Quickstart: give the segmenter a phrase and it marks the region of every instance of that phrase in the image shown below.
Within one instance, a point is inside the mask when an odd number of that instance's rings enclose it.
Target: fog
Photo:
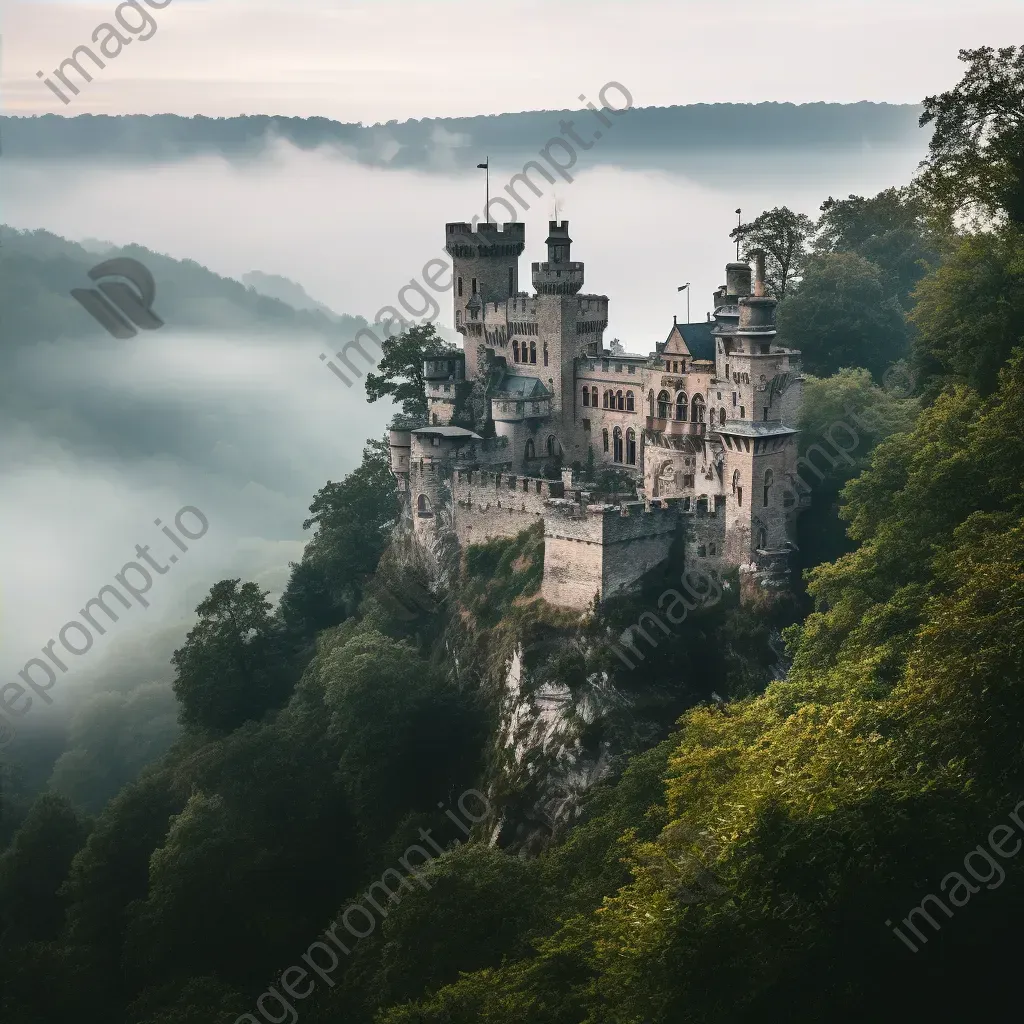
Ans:
[[[209,520],[209,531],[165,575],[154,578],[149,609],[134,608],[73,665],[53,692],[61,700],[100,681],[124,678],[124,650],[131,649],[130,679],[140,684],[166,668],[167,653],[184,638],[184,619],[213,582],[228,575],[256,580],[276,595],[303,546],[301,524],[316,489],[354,468],[366,437],[381,436],[391,408],[366,405],[359,387],[350,390],[323,368],[315,339],[181,334],[171,324],[127,342],[61,342],[20,352],[8,369],[7,390],[14,396],[0,411],[0,542],[3,558],[0,683],[10,680],[146,543],[159,562],[174,550],[153,520],[169,524],[182,506],[196,506]],[[96,238],[142,245],[238,279],[253,270],[287,276],[339,313],[373,316],[442,249],[445,220],[470,219],[483,206],[483,172],[428,171],[376,170],[332,154],[278,147],[257,163],[234,163],[212,158],[155,166],[5,161],[3,220],[14,228],[44,228],[74,240]],[[587,263],[587,290],[611,297],[608,337],[621,337],[628,350],[647,353],[687,307],[676,287],[690,280],[692,320],[704,319],[733,249],[728,236],[740,206],[746,219],[782,203],[814,216],[827,195],[868,194],[909,180],[921,151],[860,148],[830,152],[683,154],[678,166],[602,165],[597,146],[566,181],[531,202],[521,280],[526,284],[529,261],[541,259],[548,218],[570,219],[575,258]],[[493,163],[491,195],[499,195],[518,166]],[[441,323],[451,325],[450,295],[443,295]]]

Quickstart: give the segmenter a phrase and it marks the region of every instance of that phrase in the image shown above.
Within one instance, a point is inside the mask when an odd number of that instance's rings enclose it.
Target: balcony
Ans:
[[[687,420],[679,420],[669,417],[646,417],[646,430],[659,432],[669,436],[705,436],[707,423]]]

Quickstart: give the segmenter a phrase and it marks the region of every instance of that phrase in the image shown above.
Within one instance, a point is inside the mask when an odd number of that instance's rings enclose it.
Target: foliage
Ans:
[[[919,190],[905,187],[887,189],[870,198],[853,195],[844,200],[829,199],[822,205],[814,248],[816,253],[849,253],[863,258],[874,264],[880,271],[883,294],[887,299],[895,297],[905,310],[911,305],[911,294],[930,266],[938,262],[940,241],[930,220],[931,211]]]
[[[271,605],[256,584],[234,580],[219,581],[196,610],[201,620],[189,633],[184,646],[175,652],[172,659],[176,674],[173,686],[181,707],[181,721],[187,726],[216,731],[229,731],[248,720],[260,718],[269,709],[279,706],[287,696],[289,679],[278,628],[270,613]]]
[[[399,516],[399,504],[391,471],[390,450],[388,442],[369,439],[364,449],[361,464],[341,482],[328,482],[316,495],[310,507],[311,516],[303,523],[304,530],[316,526],[316,531],[299,564],[295,565],[281,602],[281,617],[294,635],[311,639],[319,630],[335,624],[354,612],[361,599],[366,582],[373,574],[389,540],[391,531]]]
[[[1024,234],[1012,227],[988,232],[962,235],[939,268],[919,285],[916,294],[917,303],[911,317],[917,333],[913,349],[913,369],[925,396],[932,399],[947,385],[964,382],[984,396],[992,393],[997,386],[999,370],[1006,362],[1012,349],[1024,340]]]
[[[866,367],[879,379],[887,366],[903,357],[907,351],[908,331],[904,315],[895,297],[886,298],[882,272],[865,258],[849,253],[827,253],[808,260],[803,278],[780,308],[778,318],[780,340],[801,351],[805,370],[818,376],[826,376],[844,367]]]
[[[786,207],[778,207],[763,213],[753,221],[739,226],[732,231],[730,237],[740,242],[748,260],[757,249],[766,253],[766,291],[780,301],[785,298],[790,285],[801,276],[808,253],[809,243],[815,228],[814,223],[807,215],[798,214]]]
[[[126,785],[135,780],[144,766],[163,757],[180,732],[176,699],[171,687],[154,682],[126,692],[111,691],[95,694],[76,711],[70,726],[68,747],[55,764],[49,785],[88,813],[96,813]]]
[[[367,373],[366,386],[367,400],[372,403],[387,397],[400,405],[404,414],[425,419],[427,414],[426,388],[423,373],[424,359],[431,355],[456,351],[453,346],[438,336],[432,323],[427,323],[410,327],[399,335],[386,338],[382,346],[383,353],[378,365],[379,374]]]
[[[935,204],[951,213],[964,213],[998,221],[1005,218],[1018,227],[1024,227],[1024,47],[1009,46],[996,49],[986,46],[960,51],[959,59],[969,66],[960,82],[952,90],[925,98],[921,126],[934,125],[929,154],[918,182]]]

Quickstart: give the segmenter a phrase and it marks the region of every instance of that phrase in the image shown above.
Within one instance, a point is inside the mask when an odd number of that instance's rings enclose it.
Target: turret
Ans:
[[[532,273],[534,287],[539,295],[574,295],[580,291],[584,282],[584,263],[570,261],[570,252],[572,241],[569,235],[569,222],[549,221],[549,235],[546,241],[548,252],[548,261],[543,263],[532,263]]]

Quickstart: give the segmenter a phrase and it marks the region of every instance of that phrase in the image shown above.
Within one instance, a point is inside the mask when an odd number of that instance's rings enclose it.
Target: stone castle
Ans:
[[[519,259],[525,247],[525,224],[447,224],[447,253],[452,257],[455,326],[463,338],[463,352],[439,352],[424,361],[429,421],[422,427],[396,421],[390,434],[392,469],[409,504],[416,536],[427,543],[441,531],[453,531],[463,546],[511,536],[542,521],[545,539],[543,597],[554,605],[583,610],[594,601],[625,592],[668,557],[673,542],[680,541],[686,568],[716,579],[727,569],[740,569],[741,589],[785,587],[797,516],[806,503],[798,489],[796,424],[801,402],[800,352],[776,344],[776,301],[765,294],[763,253],[754,253],[755,269],[745,262],[729,263],[707,322],[679,324],[648,355],[611,351],[605,344],[609,298],[584,292],[584,263],[572,261],[568,222],[549,222],[548,261],[532,264],[533,295],[519,289]],[[609,502],[609,478],[636,492],[637,500]]]

